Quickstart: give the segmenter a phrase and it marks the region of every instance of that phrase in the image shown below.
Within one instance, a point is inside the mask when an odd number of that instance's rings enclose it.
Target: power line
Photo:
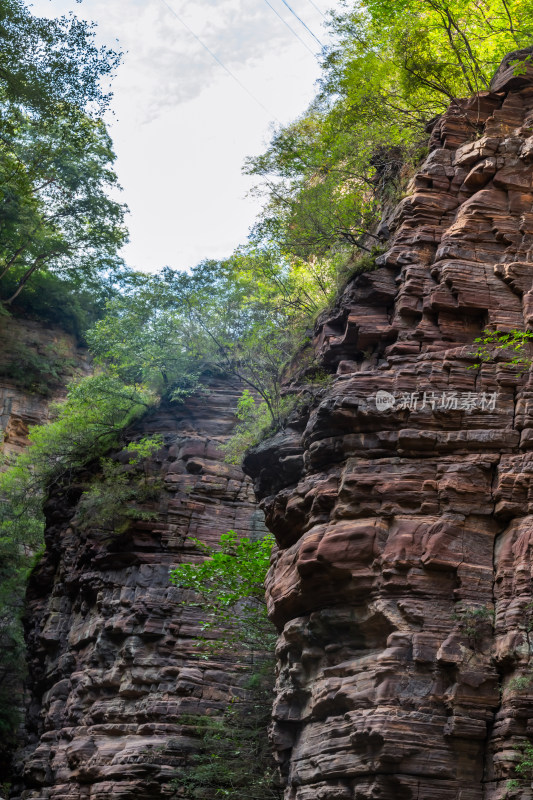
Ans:
[[[301,18],[293,9],[287,1],[288,0],[281,0],[283,3],[308,32],[316,41],[322,49],[323,45],[313,32]]]
[[[271,4],[269,0],[265,0],[265,2],[269,7],[283,23],[291,32],[303,45],[311,54],[317,61],[319,60],[314,52],[307,44],[299,35],[279,13]]]
[[[241,88],[247,95],[253,99],[255,103],[263,109],[267,113],[269,117],[273,119],[280,124],[275,115],[268,109],[262,103],[219,58],[200,38],[169,4],[166,0],[160,0],[166,7],[198,42],[209,54]]]
[[[307,0],[323,18],[326,19],[326,15],[322,11],[313,1],[314,0]]]

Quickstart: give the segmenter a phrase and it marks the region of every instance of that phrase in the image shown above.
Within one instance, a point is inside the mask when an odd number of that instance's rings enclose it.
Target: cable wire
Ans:
[[[301,18],[293,9],[287,1],[288,0],[281,0],[283,3],[308,32],[315,40],[322,49],[323,45],[321,42],[307,25]]]
[[[299,35],[279,13],[271,4],[268,0],[264,0],[269,7],[283,23],[291,32],[311,54],[318,62],[319,60],[315,53]]]
[[[200,38],[169,4],[166,0],[160,0],[163,4],[178,20],[187,30],[209,54],[241,88],[259,106],[267,113],[269,117],[274,119],[279,124],[281,124],[275,115],[267,108],[263,104],[220,59]]]
[[[312,1],[314,0],[307,0],[324,19],[326,19],[327,18],[325,13]]]

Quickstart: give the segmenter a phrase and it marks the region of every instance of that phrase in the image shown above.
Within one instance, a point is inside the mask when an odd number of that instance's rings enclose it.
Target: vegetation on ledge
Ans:
[[[176,403],[200,388],[204,373],[221,371],[239,378],[245,390],[238,411],[240,424],[229,452],[234,460],[270,426],[282,425],[290,406],[280,385],[283,366],[310,335],[316,315],[332,301],[341,282],[355,271],[375,268],[377,251],[388,234],[378,226],[381,209],[401,195],[410,171],[425,151],[427,124],[450,103],[487,89],[492,74],[505,53],[533,44],[533,0],[370,0],[345,4],[345,10],[329,19],[335,43],[323,53],[320,90],[307,112],[291,124],[277,129],[266,152],[247,161],[246,172],[256,176],[266,203],[248,242],[223,261],[203,261],[188,274],[166,269],[154,276],[128,273],[118,253],[126,239],[125,206],[110,198],[117,185],[112,144],[101,117],[110,97],[101,87],[119,63],[118,54],[95,46],[92,26],[73,17],[49,20],[32,16],[22,0],[0,0],[0,161],[2,208],[0,215],[0,313],[21,313],[59,323],[87,338],[97,361],[98,374],[71,386],[65,403],[56,407],[53,424],[31,431],[31,447],[0,478],[0,748],[7,749],[16,727],[11,688],[24,660],[20,622],[24,582],[42,542],[42,505],[45,494],[58,482],[66,481],[85,464],[119,445],[127,425],[163,396]],[[122,524],[105,505],[105,492],[95,490],[84,499],[109,517],[111,527]],[[115,476],[113,464],[103,463],[103,489],[109,488]]]

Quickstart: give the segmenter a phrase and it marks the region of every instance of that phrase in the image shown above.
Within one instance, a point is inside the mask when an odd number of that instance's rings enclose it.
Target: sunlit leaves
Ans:
[[[98,116],[110,101],[108,87],[102,83],[107,82],[119,63],[120,55],[106,47],[98,48],[94,41],[94,26],[71,15],[54,19],[40,18],[32,15],[23,0],[0,0],[0,97],[3,103],[30,109],[33,114],[52,118],[56,114],[58,104],[79,109]]]
[[[512,330],[507,332],[495,331],[484,331],[482,336],[475,339],[476,349],[471,355],[477,362],[470,368],[479,368],[484,363],[496,360],[515,366],[522,373],[530,369],[533,362],[530,345],[533,338],[533,331]]]
[[[239,537],[233,530],[221,536],[218,547],[211,547],[198,540],[192,541],[206,557],[201,563],[180,565],[170,572],[170,581],[183,589],[192,590],[196,597],[189,602],[200,605],[205,616],[203,623],[204,630],[208,631],[214,628],[224,629],[225,635],[222,646],[245,646],[252,649],[264,649],[266,636],[273,633],[267,619],[264,592],[264,582],[274,541],[272,535],[268,534],[255,541],[245,537]]]
[[[230,258],[223,261],[203,261],[189,273],[178,273],[166,268],[157,276],[136,276],[132,290],[109,303],[107,316],[97,323],[88,335],[89,342],[100,363],[122,380],[133,383],[143,382],[169,397],[179,399],[198,388],[201,376],[223,373],[234,376],[264,403],[270,423],[279,423],[285,410],[281,395],[281,370],[305,336],[305,331],[316,312],[331,298],[335,288],[335,270],[331,261],[289,259],[274,249],[261,249],[252,247],[238,249]]]
[[[333,44],[325,51],[320,92],[305,115],[276,132],[266,153],[248,160],[245,171],[260,177],[259,191],[266,193],[267,202],[254,234],[259,241],[273,240],[288,251],[304,258],[363,246],[377,224],[384,188],[396,190],[402,160],[415,159],[419,143],[425,136],[425,124],[455,100],[488,89],[492,75],[505,53],[533,43],[533,0],[371,0],[345,5],[345,12],[330,15]]]
[[[93,26],[71,16],[58,19],[41,19],[31,15],[21,0],[0,0],[0,201],[0,302],[9,305],[35,276],[51,270],[69,280],[74,288],[94,284],[123,265],[116,253],[126,238],[124,219],[125,207],[108,196],[118,183],[112,169],[114,157],[110,140],[100,117],[110,98],[105,83],[118,64],[119,56],[112,51],[95,47]]]
[[[4,206],[0,216],[0,300],[10,303],[36,273],[53,269],[55,273],[70,281],[73,287],[92,284],[100,276],[122,266],[116,252],[126,239],[124,223],[125,207],[108,197],[108,193],[118,185],[111,168],[114,158],[109,137],[102,123],[96,122],[81,114],[75,117],[71,114],[51,120],[34,120],[29,116],[21,114],[15,133],[4,132],[0,139],[0,173]]]

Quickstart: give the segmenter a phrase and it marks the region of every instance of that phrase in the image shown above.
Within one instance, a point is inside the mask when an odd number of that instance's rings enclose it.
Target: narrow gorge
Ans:
[[[503,356],[476,367],[474,339],[485,330],[525,330],[533,324],[533,69],[529,50],[506,58],[487,93],[454,104],[431,125],[428,154],[401,200],[382,221],[380,233],[387,246],[373,270],[354,275],[330,310],[321,315],[311,341],[286,370],[285,389],[299,399],[283,428],[247,453],[243,470],[225,462],[221,447],[234,429],[236,404],[244,386],[232,379],[215,378],[181,406],[164,402],[129,429],[131,438],[161,433],[164,445],[148,461],[149,476],[164,481],[159,495],[145,506],[157,519],[138,519],[122,535],[107,537],[97,525],[82,526],[76,514],[84,477],[48,499],[46,553],[30,578],[25,627],[30,661],[25,745],[17,757],[12,800],[150,800],[189,796],[170,784],[177,768],[186,767],[199,743],[188,717],[219,714],[239,686],[242,664],[224,655],[200,658],[196,645],[202,611],[182,604],[181,590],[168,584],[169,567],[201,556],[189,537],[213,544],[228,530],[260,537],[266,526],[278,540],[267,581],[268,610],[280,634],[276,651],[278,669],[271,736],[286,800],[529,800],[532,784],[514,773],[524,745],[533,737],[533,677],[530,639],[533,626],[533,383]],[[319,384],[316,368],[330,377]],[[512,64],[522,58],[522,75]]]

